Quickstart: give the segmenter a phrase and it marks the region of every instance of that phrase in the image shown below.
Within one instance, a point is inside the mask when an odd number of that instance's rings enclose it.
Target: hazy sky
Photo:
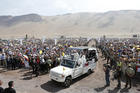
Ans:
[[[47,16],[63,14],[68,13],[85,12],[102,12],[118,10],[140,10],[140,0],[0,0],[0,15],[20,15],[32,13],[36,13],[41,15],[45,15]]]

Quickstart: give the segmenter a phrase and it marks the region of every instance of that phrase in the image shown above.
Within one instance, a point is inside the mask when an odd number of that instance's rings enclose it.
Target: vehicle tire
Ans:
[[[87,75],[90,75],[92,72],[90,68],[87,73]]]
[[[71,77],[67,77],[65,80],[64,84],[63,82],[64,87],[68,88],[69,87],[70,87],[72,79]]]
[[[57,82],[55,80],[51,79],[52,82]]]

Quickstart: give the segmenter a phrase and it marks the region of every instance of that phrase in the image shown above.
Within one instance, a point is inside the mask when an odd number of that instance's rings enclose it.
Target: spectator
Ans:
[[[103,69],[105,72],[105,77],[106,83],[106,87],[109,86],[110,86],[110,68],[109,64],[105,64],[105,65]]]
[[[4,91],[4,90],[1,86],[2,85],[2,81],[0,80],[0,93],[3,93]]]
[[[9,87],[4,90],[4,93],[16,93],[15,89],[13,89],[14,85],[14,81],[9,81],[8,85]]]
[[[118,65],[116,71],[117,75],[117,79],[118,83],[117,88],[121,88],[121,72],[122,74],[121,70],[121,66]]]

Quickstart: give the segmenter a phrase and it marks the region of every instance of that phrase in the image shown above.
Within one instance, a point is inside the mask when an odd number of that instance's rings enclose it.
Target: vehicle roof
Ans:
[[[76,47],[69,47],[69,49],[80,50],[88,49],[89,50],[96,50],[96,48],[94,47],[83,46],[80,46]]]

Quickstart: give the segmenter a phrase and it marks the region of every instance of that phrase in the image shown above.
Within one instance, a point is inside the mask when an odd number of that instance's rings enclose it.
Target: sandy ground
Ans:
[[[72,84],[69,88],[64,88],[60,85],[62,84],[52,82],[49,77],[49,74],[43,75],[40,76],[36,78],[36,77],[31,78],[31,74],[29,70],[25,69],[21,69],[12,71],[8,71],[2,68],[0,68],[0,78],[3,82],[3,85],[2,85],[4,88],[8,86],[7,85],[8,81],[12,80],[15,81],[15,85],[14,88],[16,89],[17,93],[98,93],[96,92],[105,93],[140,93],[140,78],[138,82],[132,85],[134,86],[130,89],[125,89],[124,87],[125,83],[123,82],[122,81],[122,85],[121,89],[117,89],[116,86],[117,86],[117,82],[116,80],[112,81],[111,79],[111,86],[109,87],[104,87],[105,83],[104,77],[104,73],[102,69],[103,68],[102,65],[106,62],[103,58],[99,57],[98,63],[96,68],[94,72],[88,76],[86,75],[84,75],[74,80]]]

